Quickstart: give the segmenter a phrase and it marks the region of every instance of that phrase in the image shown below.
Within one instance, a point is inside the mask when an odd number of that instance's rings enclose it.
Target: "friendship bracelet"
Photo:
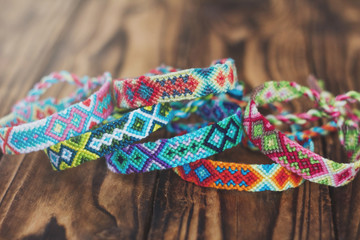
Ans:
[[[110,82],[110,74],[106,74],[107,82],[103,85],[101,89],[85,101],[70,107],[45,119],[13,127],[5,128],[0,128],[0,147],[4,153],[15,154],[26,153],[43,149],[75,136],[79,135],[85,132],[93,126],[98,124],[107,118],[112,111],[113,105],[111,101]],[[155,78],[153,77],[143,76],[137,79],[117,80],[114,81],[114,86],[121,85],[120,82],[126,83],[128,88],[132,84],[139,87],[135,95],[141,99],[148,99],[147,106],[157,102],[152,96],[147,98],[149,92],[160,92],[156,89],[148,90],[144,84],[144,78],[160,84],[162,91],[165,85],[168,90],[173,83],[172,95],[167,96],[163,95],[159,102],[167,102],[175,99],[179,100],[193,98],[204,95],[212,91],[218,92],[230,90],[236,81],[236,71],[231,65],[234,61],[230,59],[226,59],[208,68],[204,69],[194,69],[171,73],[170,75],[165,74]],[[187,91],[196,85],[195,92]],[[179,87],[183,87],[184,92],[180,91]],[[132,94],[128,90],[125,94]],[[191,75],[183,75],[188,72]],[[123,96],[118,94],[118,97],[127,97]],[[116,92],[117,87],[113,88]],[[153,85],[158,87],[158,84]]]
[[[214,161],[209,159],[201,159],[172,169],[184,180],[203,187],[210,187],[220,189],[257,192],[266,190],[273,191],[282,191],[299,186],[303,183],[303,179],[296,174],[293,173],[284,168],[279,164],[249,164],[231,163],[218,161]],[[217,108],[221,107],[222,102],[216,103],[215,104],[209,105],[205,112],[216,112]],[[292,136],[298,140],[300,139],[305,139],[304,133],[298,132]],[[318,131],[316,128],[316,134],[325,134],[325,131]],[[190,132],[194,130],[190,127],[185,130],[185,132]],[[302,146],[309,142],[302,140]],[[311,138],[307,139],[312,143]],[[214,105],[216,109],[211,109]],[[216,117],[212,120],[217,121]],[[200,114],[204,114],[201,110]],[[216,106],[217,103],[221,106]]]
[[[43,77],[40,82],[35,85],[32,90],[29,91],[27,97],[20,101],[14,105],[10,114],[0,119],[0,127],[9,127],[18,125],[24,123],[41,119],[54,113],[60,111],[74,103],[81,100],[89,95],[92,90],[104,83],[102,78],[91,78],[87,77],[79,78],[75,75],[65,71],[58,72],[60,73],[55,72]],[[39,100],[42,95],[53,85],[60,82],[65,82],[77,86],[76,91],[70,96],[60,100],[53,98],[48,98],[43,100]]]
[[[119,119],[108,123],[98,128],[89,131],[81,135],[69,139],[53,146],[45,150],[49,157],[52,166],[54,170],[66,170],[64,169],[75,167],[85,162],[97,159],[120,148],[147,137],[149,134],[166,125],[172,118],[169,104],[155,104],[157,105],[143,107],[130,112],[126,114]]]
[[[173,116],[170,113],[170,108],[168,104],[156,104],[158,105],[144,107],[133,111],[126,109],[117,109],[105,120],[100,125],[85,133],[49,147],[45,151],[49,158],[53,169],[59,171],[79,166],[83,163],[100,158],[106,154],[112,152],[118,148],[142,139],[167,124]],[[152,76],[166,73],[174,68],[167,66],[163,66],[150,71],[146,76]]]
[[[183,180],[194,183],[199,186],[206,187],[229,190],[248,191],[252,192],[269,191],[282,191],[300,186],[304,182],[302,178],[284,168],[279,164],[249,164],[231,163],[211,160],[209,159],[199,159],[199,160],[180,166],[173,168],[174,172],[180,176]]]
[[[210,126],[205,127],[188,134],[168,139],[161,139],[154,142],[150,142],[138,144],[129,145],[111,154],[105,156],[109,169],[114,172],[123,174],[136,173],[165,169],[183,165],[215,154],[223,151],[239,144],[242,138],[241,109],[239,108],[236,113]]]
[[[166,125],[175,117],[177,119],[183,117],[175,112],[170,114],[170,109],[168,105],[165,110],[160,104],[155,108],[144,108],[138,109],[123,116],[119,115],[116,117],[121,118],[108,123],[96,129],[91,130],[80,136],[69,139],[50,147],[46,150],[54,170],[63,170],[77,166],[85,162],[97,159],[116,150],[118,148],[123,147],[148,136],[149,134]],[[169,71],[172,67],[160,67],[146,75],[146,77],[152,77],[165,72]],[[189,109],[182,109],[177,112],[194,112],[196,109],[192,107]],[[229,85],[217,91],[225,91],[232,86]],[[181,75],[181,73],[177,72],[173,74]]]
[[[239,143],[239,141],[232,145],[226,142],[226,137],[219,137],[219,133],[224,134],[225,130],[217,130],[217,123],[189,134],[171,139],[162,139],[155,142],[152,142],[140,144],[130,145],[106,157],[109,169],[115,172],[120,173],[144,172],[159,169],[164,169],[183,165],[188,162],[191,162],[204,157],[204,155],[208,156],[222,151]],[[209,139],[211,138],[215,139],[215,143],[219,143],[220,148],[204,146],[209,144]],[[227,130],[233,135],[233,129],[231,128]],[[239,110],[235,116],[240,114]],[[204,137],[206,140],[206,144],[204,144]],[[216,129],[217,134],[213,134]],[[227,147],[222,147],[226,143]],[[224,120],[220,122],[223,123]]]
[[[251,101],[245,110],[244,119],[244,129],[250,140],[257,147],[267,156],[287,169],[310,181],[336,187],[344,185],[352,181],[359,169],[360,163],[359,161],[360,149],[358,144],[359,140],[359,129],[349,126],[344,122],[343,126],[346,130],[344,146],[351,158],[352,163],[338,163],[320,156],[304,148],[295,142],[292,141],[272,126],[269,121],[258,112],[257,105],[277,101],[288,101],[306,94],[310,94],[309,89],[301,86],[295,83],[283,82],[267,82],[255,90]],[[331,108],[329,105],[323,105],[324,111],[330,112]],[[316,94],[313,94],[315,100],[321,102]]]
[[[234,113],[238,107],[237,104],[242,97],[243,87],[244,86],[240,85],[231,90],[227,93],[232,93],[235,89],[241,94],[238,94],[237,100],[225,98],[226,94],[221,94],[217,96],[212,96],[211,99],[201,99],[190,101],[185,105],[178,102],[171,103],[172,107],[176,106],[177,108],[182,107],[186,109],[192,108],[196,108],[196,114],[200,116],[205,122],[200,124],[185,124],[173,122],[167,125],[168,132],[177,133],[184,131],[190,132],[199,128],[198,126],[204,127],[210,122],[216,122]],[[320,136],[325,136],[330,132],[337,132],[336,123],[333,121],[322,125],[324,126],[315,127],[302,131],[288,132],[284,133],[293,140],[303,141]],[[280,105],[276,106],[271,103],[268,107],[274,107],[278,110],[278,115],[267,115],[266,117],[270,122],[272,124],[279,126],[284,123],[288,123],[294,120],[297,122],[307,119],[309,121],[314,121],[319,119],[317,118],[307,118],[306,113],[300,113],[298,117],[283,110]],[[180,115],[184,118],[190,116],[191,112],[180,112],[182,111],[177,109],[176,114]],[[321,110],[316,109],[312,109],[307,112],[321,112]],[[328,92],[323,91],[321,95]],[[323,114],[323,116],[330,117],[330,116]],[[289,115],[291,119],[288,119]],[[298,125],[292,125],[293,127]]]
[[[235,65],[233,59],[224,59],[214,62],[214,65],[208,68],[196,68],[179,71],[175,73],[170,73],[158,76],[142,76],[137,79],[126,79],[116,80],[113,82],[114,96],[118,108],[133,108],[152,105],[163,102],[187,100],[205,96],[212,93],[215,94],[225,92],[234,87],[237,78]]]
[[[323,117],[329,118],[332,116],[339,116],[339,111],[333,108],[333,110],[326,113],[318,108],[311,109],[304,113],[300,113],[294,114],[290,113],[286,113],[283,109],[281,105],[267,104],[271,108],[275,108],[278,112],[282,112],[281,114],[275,115],[270,114],[265,117],[274,125],[279,126],[285,123],[290,124],[304,125],[310,122],[316,121]],[[185,104],[181,102],[172,102],[171,105],[173,108],[182,109],[190,108],[186,105],[191,105],[192,108],[197,108],[209,105],[208,104],[209,100],[218,100],[226,102],[232,102],[245,107],[250,100],[249,96],[243,94],[244,90],[244,86],[243,82],[239,82],[239,83],[235,85],[234,89],[222,94],[216,95],[209,95],[205,97],[193,100]],[[328,106],[328,101],[335,105],[340,105],[344,108],[348,108],[344,102],[339,100],[335,99],[330,92],[323,90],[316,95],[322,96],[319,99],[325,99],[325,101],[322,100],[321,106],[324,106],[324,101]],[[188,111],[182,111],[178,110],[176,113],[184,118],[189,116],[192,113]],[[360,121],[360,111],[357,116],[352,118],[352,119],[356,121]],[[167,126],[169,131],[169,128],[178,124],[174,122]],[[202,118],[207,114],[203,114]],[[216,111],[220,111],[217,108]],[[325,128],[329,128],[329,126],[325,127]],[[352,115],[356,115],[355,113]]]
[[[207,126],[211,122],[216,122],[234,113],[237,108],[236,104],[230,102],[226,102],[215,99],[206,103],[202,102],[200,106],[197,102],[197,108],[195,113],[204,119],[204,123],[187,124],[177,123],[171,123],[167,125],[167,129],[172,133],[176,133],[177,134],[185,132],[191,132],[196,130],[199,128]],[[313,143],[307,143],[308,140],[316,137],[328,135],[331,132],[337,131],[337,127],[336,122],[332,121],[321,126],[316,126],[306,130],[301,131],[297,130],[292,132],[284,132],[290,139],[299,142],[305,142],[301,145],[305,146]],[[273,117],[266,116],[270,123],[274,124]],[[251,141],[245,146],[252,147]],[[296,125],[291,126],[294,127],[301,127]],[[276,121],[274,122],[277,124],[280,122]],[[191,114],[186,114],[187,116]],[[281,112],[279,116],[281,116]]]
[[[105,73],[102,77],[103,86],[86,100],[82,102],[73,105],[61,111],[41,120],[12,127],[0,128],[0,146],[3,153],[12,154],[16,154],[27,153],[40,150],[76,135],[82,134],[93,126],[96,125],[106,119],[112,111],[113,107],[111,101],[110,87],[111,77],[109,73]]]
[[[257,165],[229,163],[222,162],[206,159],[202,159],[195,162],[190,163],[174,168],[174,171],[184,180],[194,183],[199,186],[230,190],[261,191],[267,190],[276,191],[281,191],[289,188],[298,186],[303,182],[302,178],[284,168],[279,164],[271,164]],[[293,140],[297,138],[297,141],[301,140],[310,139],[313,137],[321,135],[323,136],[330,132],[336,130],[336,123],[333,121],[320,127],[315,127],[302,132],[290,133],[285,134]],[[191,127],[181,124],[176,127],[184,127],[180,130],[187,132],[191,132],[196,125],[192,123]],[[206,111],[201,111],[202,108],[199,108],[200,115],[208,115],[209,112],[214,112],[214,109],[206,109]],[[265,117],[270,121],[276,119]],[[263,173],[266,168],[265,174]]]
[[[207,159],[201,159],[183,166],[174,168],[175,173],[179,175],[184,181],[192,182],[198,186],[229,190],[247,191],[251,192],[270,191],[282,191],[300,186],[304,182],[302,178],[295,174],[287,170],[278,164],[245,164],[221,162]]]
[[[268,190],[269,191],[282,191],[300,186],[304,182],[303,178],[276,163],[272,164],[251,164],[231,163],[211,160],[209,159],[200,159],[200,160],[177,167],[173,169],[175,173],[179,175],[183,180],[194,183],[199,186],[206,187],[229,190],[247,191],[256,192]],[[287,137],[292,137],[304,146],[307,145],[313,148],[311,138],[308,138],[308,141],[305,140],[299,141],[306,138],[298,135],[308,134],[306,132],[288,133],[294,135]],[[322,132],[314,132],[319,135],[326,135],[326,131]]]
[[[169,143],[164,140],[160,140],[154,143],[136,144],[137,145],[128,146],[124,149],[106,157],[109,169],[115,172],[120,173],[143,172],[158,169],[163,169],[171,167],[170,165],[166,166],[169,160],[166,160],[167,150],[161,150],[167,147],[162,146],[161,141],[165,145]],[[302,178],[290,172],[278,165],[275,167],[273,165],[269,165],[268,169],[274,169],[272,180],[266,179],[255,184],[257,187],[253,185],[247,184],[236,175],[235,180],[229,178],[226,184],[221,184],[223,179],[215,178],[218,176],[226,169],[212,168],[213,172],[209,172],[208,168],[207,168],[202,165],[193,169],[197,177],[191,179],[193,180],[197,179],[197,183],[205,183],[201,186],[215,186],[208,183],[211,182],[217,182],[218,188],[255,191],[270,190],[275,190],[279,191],[287,189],[291,187],[295,187],[302,183]],[[181,170],[184,170],[181,176],[184,180],[185,172],[184,168],[189,167],[187,169],[188,176],[195,176],[190,174],[191,170],[190,164],[186,164],[183,168],[178,167],[176,171],[181,174]],[[187,143],[186,146],[182,146],[180,150],[184,153],[187,153],[193,149],[198,149],[190,144],[192,143]],[[221,176],[228,176],[229,171],[236,172],[237,166],[236,164],[232,164],[230,169]],[[251,173],[262,167],[266,168],[266,166],[255,165]],[[178,148],[181,143],[175,141],[172,145]],[[229,163],[221,163],[220,161],[218,165],[225,166],[230,166]],[[238,174],[243,173],[248,173],[248,171],[240,172],[240,168],[246,165],[240,165]],[[206,112],[213,113],[218,111],[210,110]],[[167,158],[169,159],[173,159],[173,155]],[[176,152],[176,150],[171,149],[171,152]],[[174,159],[178,160],[178,154]],[[261,176],[258,171],[256,175]],[[192,135],[188,133],[187,137]],[[197,159],[192,159],[189,161],[193,161]],[[278,169],[282,169],[282,171],[277,171]],[[203,180],[208,179],[207,182]],[[191,137],[186,139],[192,139]],[[191,157],[196,158],[196,156]]]
[[[231,143],[226,142],[226,128],[229,135],[235,137],[234,133],[240,132],[241,124],[236,128],[231,126],[226,127],[223,125],[224,120],[228,121],[229,117],[220,122],[223,127],[219,128],[216,124],[185,135],[176,137],[171,139],[162,139],[155,142],[140,144],[130,145],[106,157],[108,168],[115,173],[129,174],[169,168],[176,166],[181,166],[174,169],[184,180],[191,181],[201,186],[214,187],[224,189],[231,189],[251,191],[262,191],[267,190],[280,191],[299,186],[303,182],[302,178],[290,172],[278,164],[267,164],[259,165],[237,164],[217,162],[201,159],[204,157],[215,154],[232,147],[240,143],[241,136]],[[234,115],[239,117],[239,111]],[[237,121],[242,121],[238,117]],[[227,145],[227,147],[221,147]]]

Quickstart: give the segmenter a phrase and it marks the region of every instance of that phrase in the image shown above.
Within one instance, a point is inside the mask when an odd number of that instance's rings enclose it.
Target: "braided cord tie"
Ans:
[[[290,171],[310,181],[336,187],[344,185],[352,181],[359,169],[360,164],[360,160],[359,134],[358,128],[346,125],[342,126],[345,131],[344,135],[345,137],[344,146],[352,162],[350,163],[338,163],[320,156],[307,149],[304,148],[297,143],[291,140],[278,130],[264,117],[257,111],[257,105],[279,101],[288,101],[306,94],[315,100],[324,111],[329,113],[334,112],[330,106],[321,102],[321,98],[312,91],[295,83],[283,82],[267,82],[255,90],[251,101],[245,110],[244,119],[244,129],[251,142],[261,150],[264,154]],[[335,121],[337,115],[332,115]]]
[[[74,136],[84,133],[89,129],[103,121],[110,115],[113,109],[113,105],[111,101],[110,85],[111,81],[111,77],[109,73],[105,73],[102,77],[103,86],[96,92],[87,99],[79,103],[72,105],[65,109],[46,118],[33,122],[11,127],[0,128],[0,147],[3,152],[9,154],[16,154],[27,153],[43,149]]]
[[[95,78],[84,77],[80,79],[75,75],[65,71],[52,73],[42,78],[40,82],[35,85],[32,90],[29,91],[27,97],[20,101],[14,105],[10,114],[0,119],[0,127],[9,127],[32,121],[38,120],[62,110],[74,103],[80,101],[89,96],[92,90],[101,85],[104,84],[104,78],[99,77]],[[41,96],[45,93],[45,91],[55,84],[60,82],[65,82],[77,86],[76,91],[68,97],[59,100],[54,98],[48,98],[43,100],[39,100]]]

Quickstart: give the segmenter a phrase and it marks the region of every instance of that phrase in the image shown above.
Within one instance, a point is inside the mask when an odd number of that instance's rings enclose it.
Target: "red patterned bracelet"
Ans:
[[[114,94],[118,108],[132,108],[153,105],[157,103],[173,101],[189,100],[207,95],[211,93],[217,94],[228,91],[230,89],[234,88],[237,77],[235,65],[233,59],[224,59],[213,62],[213,66],[204,69],[196,68],[186,70],[182,70],[175,73],[170,73],[157,76],[142,76],[137,79],[121,79],[113,82]]]

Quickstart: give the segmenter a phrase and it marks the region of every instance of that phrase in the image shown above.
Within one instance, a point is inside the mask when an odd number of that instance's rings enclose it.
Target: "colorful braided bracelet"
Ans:
[[[281,191],[299,186],[303,183],[303,179],[295,174],[291,173],[278,164],[244,164],[215,161],[208,159],[200,159],[196,161],[188,163],[184,165],[176,167],[173,170],[184,180],[203,187],[208,187],[220,189],[257,192],[266,190],[273,191]],[[204,105],[197,114],[212,118],[213,121],[217,121],[216,117],[221,117],[227,114],[222,106],[225,103],[220,101],[212,104]],[[185,132],[192,131],[190,126]]]
[[[297,113],[295,114],[284,111],[283,106],[278,104],[269,103],[264,106],[276,110],[279,114],[276,115],[270,114],[265,117],[273,124],[277,126],[284,124],[300,125],[305,127],[305,125],[324,117],[329,118],[332,116],[339,116],[339,113],[333,108],[327,112],[317,108],[311,109],[304,113]],[[193,108],[205,108],[210,100],[219,100],[225,102],[223,103],[230,102],[235,103],[244,108],[250,100],[250,96],[243,94],[244,90],[243,82],[238,82],[233,89],[225,93],[217,95],[209,95],[206,97],[191,101],[185,104],[182,102],[172,102],[171,106],[176,109],[184,109],[189,108],[187,104]],[[334,102],[334,99],[330,92],[320,89],[321,92],[317,94],[322,100],[322,106],[327,105],[323,102]],[[208,111],[203,113],[201,117],[206,117],[212,114],[216,115],[221,113],[221,107],[212,112]],[[176,113],[179,115],[183,114],[182,118],[189,117],[192,112],[186,111],[179,112]],[[323,130],[333,130],[334,121],[332,123],[324,125]],[[174,122],[167,126],[169,131],[172,126],[176,127],[178,123]],[[355,116],[351,117],[356,121],[360,121],[360,116]],[[346,105],[342,104],[342,108],[349,108]],[[339,101],[335,99],[335,101],[339,106]],[[227,105],[223,105],[224,108],[227,108]],[[204,112],[200,110],[200,111],[194,113]],[[345,96],[352,92],[348,92]]]
[[[188,182],[192,182],[197,185],[203,187],[209,187],[219,189],[245,191],[253,192],[268,191],[282,191],[300,186],[304,182],[302,178],[295,174],[287,170],[278,164],[244,164],[215,161],[208,159],[201,159],[194,162],[190,163],[183,166],[174,168],[175,173],[179,175],[184,180]]]
[[[110,170],[114,172],[126,174],[131,173],[137,173],[170,168],[183,165],[190,162],[216,154],[239,144],[242,138],[241,109],[239,108],[236,113],[210,126],[205,127],[188,134],[168,139],[161,139],[157,141],[139,144],[129,145],[113,153],[106,156],[107,163]]]
[[[9,127],[18,125],[24,123],[41,119],[54,113],[62,110],[74,103],[82,100],[90,95],[91,91],[103,84],[103,78],[89,78],[87,76],[80,78],[75,75],[65,71],[52,73],[42,78],[40,82],[35,85],[32,90],[28,91],[27,97],[15,104],[12,109],[12,112],[6,116],[0,119],[0,127]],[[63,82],[71,84],[77,87],[76,91],[68,97],[59,100],[54,98],[47,98],[41,101],[40,98],[50,87],[59,82]]]
[[[320,107],[326,112],[334,112],[332,107],[323,103],[317,94],[309,89],[295,83],[283,82],[267,82],[255,90],[251,101],[245,110],[244,119],[244,129],[250,140],[257,147],[267,156],[287,169],[310,181],[336,187],[344,185],[352,181],[359,169],[360,163],[359,158],[360,154],[359,139],[359,130],[353,126],[355,122],[351,121],[340,121],[343,128],[339,132],[346,130],[343,134],[345,140],[344,145],[349,157],[351,157],[352,163],[338,163],[320,156],[312,152],[287,138],[284,134],[275,129],[268,120],[259,113],[257,109],[257,105],[277,101],[288,101],[301,96],[306,95],[318,102]],[[339,122],[336,118],[337,116],[341,120],[345,118],[340,114],[345,110],[340,108],[339,114],[333,115],[333,119]],[[349,98],[355,97],[351,93]],[[342,101],[342,96],[337,99]]]
[[[211,101],[206,102],[202,102],[200,106],[198,102],[196,104],[197,108],[195,112],[198,115],[205,121],[204,123],[186,124],[173,122],[167,125],[167,129],[172,133],[178,134],[185,132],[191,132],[196,130],[201,127],[204,127],[208,125],[212,122],[216,122],[234,113],[238,107],[235,103],[223,101],[218,99],[211,99]],[[284,132],[289,138],[298,142],[303,142],[302,145],[305,146],[313,151],[313,147],[308,145],[313,143],[307,141],[315,137],[324,136],[328,135],[331,132],[337,131],[337,127],[336,122],[332,121],[321,126],[316,126],[306,130],[302,130],[302,127],[299,125],[292,125],[292,132]],[[277,125],[281,125],[283,123],[281,121],[273,120],[275,118],[266,116],[270,123]],[[249,140],[246,145],[252,148],[252,144]],[[277,118],[282,115],[282,111],[278,116],[274,116]],[[182,115],[188,116],[191,114],[187,113]]]
[[[46,151],[52,165],[55,170],[63,170],[75,167],[85,162],[97,159],[116,150],[118,148],[123,147],[136,141],[143,139],[153,132],[169,123],[172,119],[180,117],[173,113],[170,114],[169,106],[166,110],[159,106],[152,108],[141,108],[126,114],[119,119],[108,123],[94,130],[91,130],[82,135],[66,140],[50,147]],[[172,67],[164,67],[156,69],[145,77],[156,77],[163,78],[164,75],[159,76],[155,75],[168,71]],[[235,82],[232,84],[226,84],[221,89],[217,89],[218,92],[227,91],[235,86],[236,79],[232,79],[228,78],[224,83]],[[215,79],[219,77],[214,75],[203,80],[212,86]],[[183,71],[172,73],[172,77],[176,75],[183,76]],[[216,62],[214,66],[209,68],[224,66]],[[193,107],[185,110],[190,112],[195,110]],[[225,63],[234,62],[231,60],[224,60]],[[195,97],[199,95],[194,94],[186,98]],[[222,73],[218,69],[216,73]],[[165,100],[163,101],[169,101],[169,99]],[[205,90],[203,93],[206,94]],[[208,91],[213,91],[209,89]]]
[[[116,151],[121,148],[140,140],[148,136],[153,132],[165,126],[175,118],[183,116],[177,116],[170,106],[169,104],[155,104],[157,105],[143,107],[124,114],[119,114],[115,120],[108,122],[97,128],[91,130],[81,135],[69,139],[46,149],[45,151],[49,158],[52,166],[54,170],[64,170],[70,168],[76,167],[86,162],[97,159],[101,157]],[[186,109],[186,111],[196,111],[196,107],[190,109]]]
[[[130,145],[111,155],[106,156],[108,167],[112,172],[126,174],[150,171],[170,168],[178,166],[175,170],[183,179],[194,182],[202,186],[251,191],[262,191],[267,190],[280,191],[299,186],[303,182],[302,178],[278,165],[272,164],[255,165],[226,163],[204,160],[208,156],[221,152],[240,143],[241,135],[240,113],[238,110],[237,113],[215,124],[185,135],[169,139],[162,139],[155,142],[140,144]],[[187,164],[196,160],[196,163]]]
[[[111,101],[111,92],[109,91],[111,79],[110,74],[103,75],[107,82],[95,93],[86,100],[70,107],[45,119],[13,127],[5,128],[0,128],[0,147],[4,153],[15,154],[26,153],[43,149],[75,136],[77,136],[87,131],[93,126],[98,124],[107,118],[113,110],[113,105]],[[154,78],[143,76],[137,79],[117,80],[114,81],[114,90],[116,91],[122,82],[139,86],[136,90],[137,99],[150,100],[144,105],[151,105],[156,102],[153,96],[147,94],[153,91],[160,93],[155,89],[150,90],[143,84],[145,78],[154,82],[160,82],[166,84],[168,90],[172,85],[177,86],[178,81],[182,82],[181,86],[185,92],[181,92],[179,88],[175,87],[172,91],[169,96],[162,95],[158,102],[167,102],[176,99],[192,98],[208,94],[211,91],[218,92],[225,91],[232,88],[235,82],[236,71],[233,67],[233,59],[222,60],[209,68],[201,69],[193,69],[188,71],[188,76],[184,77],[184,71],[171,73],[172,78],[164,78],[167,74]],[[194,85],[196,85],[195,92],[186,91]],[[123,94],[133,94],[127,91]],[[188,77],[191,81],[185,80]],[[156,83],[153,87],[158,86]],[[122,96],[118,95],[119,99]]]
[[[106,119],[109,116],[113,109],[109,87],[110,89],[111,78],[110,74],[105,73],[102,77],[103,86],[86,100],[82,102],[73,105],[65,109],[46,118],[33,122],[11,127],[4,128],[0,128],[0,147],[3,152],[9,154],[16,154],[27,153],[43,149],[47,147],[55,144],[68,138],[82,133]]]
[[[142,76],[137,79],[122,79],[113,82],[114,94],[118,108],[132,108],[153,105],[157,103],[173,101],[189,100],[204,96],[212,93],[217,94],[228,91],[228,90],[233,88],[237,80],[236,70],[233,59],[224,59],[213,62],[213,66],[206,68],[195,68],[186,70],[182,70],[175,73],[169,73],[158,76]]]
[[[76,167],[86,162],[97,159],[108,153],[113,151],[121,146],[125,146],[138,140],[140,140],[168,123],[172,117],[170,114],[170,109],[168,105],[157,104],[157,105],[140,108],[131,112],[127,109],[118,109],[111,114],[102,124],[83,134],[69,139],[45,149],[45,152],[48,156],[53,169],[58,171]],[[169,66],[164,66],[151,70],[146,76],[160,75],[171,71],[173,68]]]
[[[174,171],[183,179],[187,181],[192,182],[200,186],[231,190],[261,191],[266,190],[278,191],[288,189],[283,185],[288,183],[291,187],[296,185],[296,183],[302,183],[302,178],[284,168],[279,164],[252,165],[231,163],[215,161],[208,159],[202,159],[197,161],[174,168]],[[337,130],[335,121],[332,121],[320,127],[314,127],[308,130],[302,131],[297,131],[294,133],[284,133],[291,139],[299,142],[317,136],[324,136]],[[221,110],[225,107],[213,109],[208,105],[203,105],[196,114],[207,117],[211,116],[216,118],[212,120],[215,121],[217,116],[227,113]],[[190,132],[197,127],[196,124],[187,125],[185,124],[178,124],[176,131]],[[286,120],[283,122],[288,122],[285,116],[285,119],[277,118],[281,115],[275,117],[265,117],[271,122],[275,121],[276,124],[283,123],[279,120]],[[319,118],[308,118],[311,122]],[[325,90],[320,95],[324,97]],[[314,112],[322,110],[314,109]],[[175,131],[175,128],[170,129]],[[307,114],[302,115],[306,117]]]
[[[176,137],[168,140],[162,139],[152,143],[130,145],[115,153],[106,157],[109,169],[118,173],[122,173],[143,172],[158,169],[164,169],[176,166],[181,166],[186,162],[191,162],[201,158],[198,153],[202,153],[211,155],[215,153],[210,150],[202,144],[201,136],[204,136],[198,131],[182,136],[183,143],[177,139],[181,137]],[[205,186],[213,186],[217,185],[219,188],[243,190],[254,191],[271,190],[278,191],[297,186],[302,183],[302,178],[288,171],[279,165],[269,165],[268,168],[264,165],[268,170],[273,169],[271,179],[265,177],[264,172],[261,174],[257,170],[263,167],[259,165],[254,165],[252,172],[264,177],[258,177],[259,181],[246,184],[243,178],[235,177],[231,179],[228,171],[233,173],[237,172],[236,164],[232,165],[233,169],[228,169],[223,175],[228,177],[226,183],[218,181],[221,174],[224,169],[220,168],[212,168],[213,172],[209,172],[206,167],[194,164],[195,167],[191,173],[191,165],[185,164],[183,168],[179,168],[176,170],[183,178],[186,171],[190,181],[197,179],[198,183],[203,182]],[[223,163],[219,162],[218,164],[211,164],[211,166],[230,166],[232,163]],[[216,143],[223,144],[221,137],[215,134]],[[240,170],[244,165],[239,165],[239,175],[249,172],[247,171],[241,172]],[[197,138],[194,136],[199,136],[201,141],[191,141]],[[208,113],[219,112],[215,110],[207,110]],[[226,109],[222,107],[218,110]],[[204,134],[205,138],[207,138],[207,134]],[[196,178],[192,178],[196,173]],[[282,177],[282,182],[279,181]]]
[[[87,161],[94,160],[114,151],[119,148],[140,140],[148,136],[149,134],[166,125],[172,118],[169,104],[155,104],[157,105],[143,107],[130,112],[126,114],[119,119],[108,123],[98,128],[89,131],[81,135],[68,139],[45,150],[48,155],[52,166],[54,170],[63,170],[69,168],[75,167]]]
[[[209,159],[201,159],[172,169],[184,180],[203,187],[208,187],[220,189],[244,191],[252,191],[252,192],[269,190],[272,191],[282,191],[287,189],[296,187],[303,183],[303,178],[289,171],[277,163],[271,164],[245,164],[216,161]],[[333,121],[329,129],[327,126],[317,127],[304,131],[298,131],[294,133],[287,133],[288,137],[300,143],[304,146],[307,146],[313,149],[313,144],[310,138],[317,136],[322,136],[326,135],[331,131],[336,131],[336,125]],[[195,126],[189,126],[182,129],[182,133],[190,131],[191,132]]]

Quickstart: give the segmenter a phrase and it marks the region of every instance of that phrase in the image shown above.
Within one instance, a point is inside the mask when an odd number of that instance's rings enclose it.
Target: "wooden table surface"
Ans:
[[[25,96],[26,92],[43,76],[53,71],[65,69],[80,75],[97,76],[108,70],[114,76],[137,76],[162,63],[182,68],[208,66],[212,59],[231,57],[236,60],[239,77],[250,89],[268,80],[290,80],[306,85],[307,74],[312,73],[325,81],[327,89],[337,94],[350,90],[360,91],[360,4],[356,1],[263,1],[249,0],[203,1],[107,0],[66,0],[38,1],[0,0],[0,115],[5,116],[15,102]],[[61,172],[53,172],[46,155],[42,152],[16,156],[2,156],[0,163],[0,239],[7,239],[360,239],[359,223],[360,219],[360,177],[356,178],[352,184],[336,189],[307,182],[299,188],[280,193],[274,192],[253,193],[207,189],[183,181],[170,170],[143,174],[123,176],[110,173],[107,169],[104,159],[87,163],[77,168]],[[335,135],[316,140],[316,152],[338,161],[346,161]],[[221,157],[237,162],[241,152],[241,162],[269,162],[263,155],[239,149]],[[72,89],[60,86],[51,90],[50,95],[63,96]],[[157,135],[167,136],[164,131]]]

